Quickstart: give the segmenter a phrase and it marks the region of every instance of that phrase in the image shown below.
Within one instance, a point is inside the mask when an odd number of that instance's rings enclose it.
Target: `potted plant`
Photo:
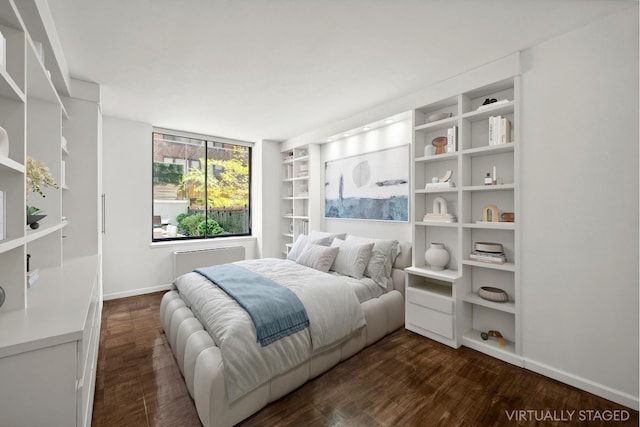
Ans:
[[[28,200],[29,193],[32,192],[38,193],[41,197],[46,197],[43,190],[45,187],[59,188],[52,176],[48,167],[44,165],[44,163],[36,160],[31,157],[27,157],[26,178],[26,199]],[[38,221],[46,217],[39,208],[27,205],[26,209],[27,219],[27,224],[33,229],[37,229],[39,226]]]

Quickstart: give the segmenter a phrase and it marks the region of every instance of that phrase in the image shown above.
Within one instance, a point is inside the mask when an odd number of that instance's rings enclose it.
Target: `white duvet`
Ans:
[[[222,354],[229,401],[233,401],[279,374],[283,373],[307,360],[313,355],[341,342],[357,330],[365,326],[365,321],[359,300],[354,291],[339,277],[309,268],[288,260],[266,258],[241,261],[236,264],[262,275],[292,290],[305,306],[310,322],[310,327],[263,347],[258,343],[254,324],[246,311],[224,292],[200,274],[188,273],[178,278],[174,283],[182,298],[211,335]]]

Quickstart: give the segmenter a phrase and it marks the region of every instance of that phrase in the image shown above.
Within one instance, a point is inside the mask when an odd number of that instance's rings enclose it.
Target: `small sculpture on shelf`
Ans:
[[[58,184],[55,181],[48,167],[45,166],[44,163],[36,160],[31,157],[27,157],[26,174],[26,199],[28,199],[30,192],[34,192],[45,198],[44,188],[49,187],[57,189],[59,188]],[[39,226],[38,222],[46,216],[46,215],[39,213],[42,211],[38,208],[33,206],[27,206],[27,224],[33,229],[37,229]]]
[[[452,170],[447,170],[445,174],[442,178],[433,177],[431,183],[426,183],[425,188],[427,190],[440,190],[450,188],[454,188],[455,184],[452,180],[453,174]]]
[[[481,338],[486,341],[487,340],[491,337],[496,337],[498,341],[499,346],[503,349],[506,345],[506,343],[504,338],[500,332],[496,330],[490,330],[486,332],[481,332]]]
[[[448,141],[447,137],[443,136],[439,136],[441,137],[437,137],[432,140],[432,144],[435,148],[436,146],[435,154],[437,155],[446,153],[446,148]]]
[[[452,223],[457,221],[456,216],[448,213],[447,204],[445,199],[441,197],[435,197],[433,204],[433,212],[427,214],[423,217],[423,221],[444,222]]]

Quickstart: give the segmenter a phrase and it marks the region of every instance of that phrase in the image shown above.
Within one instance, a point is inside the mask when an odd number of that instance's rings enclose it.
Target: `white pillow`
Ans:
[[[353,277],[360,280],[364,275],[364,271],[370,259],[374,243],[360,243],[347,242],[337,238],[332,241],[331,247],[339,247],[339,251],[331,269],[337,273]]]
[[[385,239],[376,239],[366,238],[349,235],[345,242],[360,243],[374,243],[370,259],[364,272],[364,275],[373,279],[377,284],[385,289],[392,289],[392,285],[391,272],[393,263],[398,253],[398,247],[399,243],[397,240]]]
[[[299,256],[303,252],[307,245],[312,244],[317,244],[327,246],[331,243],[331,239],[326,236],[315,236],[300,234],[297,238],[294,244],[291,249],[287,255],[287,259],[294,261],[296,261]]]
[[[314,244],[308,244],[301,255],[297,258],[296,262],[323,272],[328,272],[336,257],[339,251],[339,247],[331,247]]]

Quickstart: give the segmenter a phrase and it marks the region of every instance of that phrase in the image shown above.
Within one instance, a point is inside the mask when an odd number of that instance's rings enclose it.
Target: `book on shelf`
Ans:
[[[498,116],[490,116],[488,120],[489,122],[489,146],[495,145],[504,144],[511,142],[510,134],[511,136],[511,123],[506,117]]]
[[[454,125],[453,127],[447,129],[447,139],[446,152],[448,153],[457,151],[457,147],[458,141],[457,142],[458,135],[457,126]]]
[[[469,258],[470,260],[495,264],[506,264],[506,257],[504,253],[494,253],[484,252],[475,250],[470,253]]]

